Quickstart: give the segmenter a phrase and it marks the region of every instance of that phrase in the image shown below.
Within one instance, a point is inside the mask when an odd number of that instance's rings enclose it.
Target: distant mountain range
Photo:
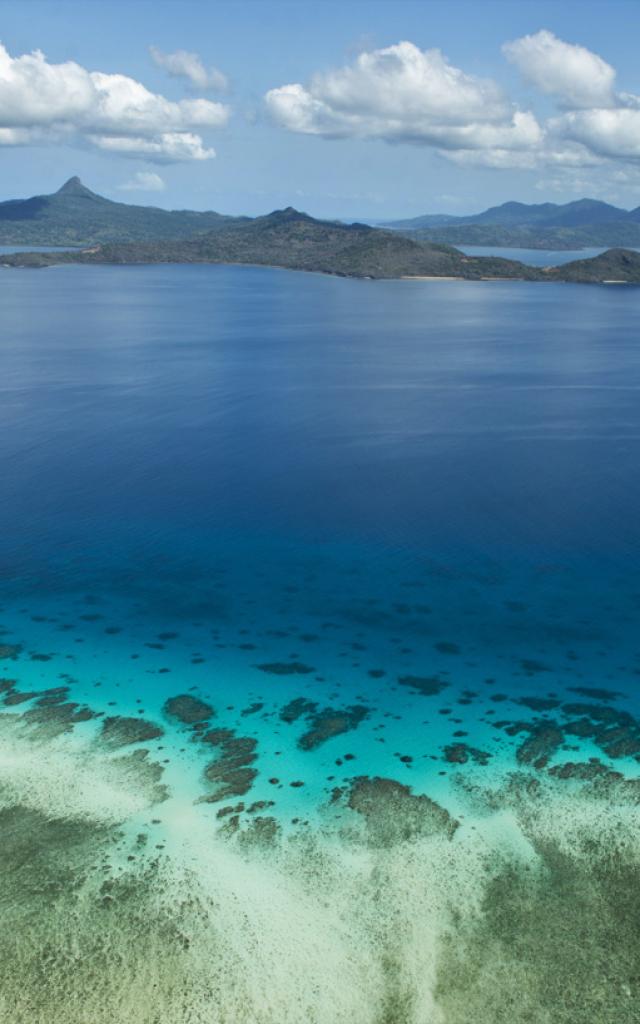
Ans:
[[[0,245],[74,246],[184,240],[207,236],[212,232],[234,231],[261,219],[227,216],[213,211],[167,210],[112,201],[91,191],[76,177],[72,177],[55,193],[25,199],[0,202]],[[640,246],[640,207],[629,212],[598,200],[585,199],[563,205],[548,203],[533,205],[509,202],[472,216],[431,215],[379,224],[376,228],[391,230],[416,242],[427,242],[443,245],[472,245],[532,248],[569,249],[593,246]]]
[[[193,237],[246,219],[225,216],[215,212],[169,211],[154,207],[130,205],[109,200],[91,191],[76,177],[72,177],[56,193],[24,199],[0,202],[0,245],[83,245],[107,242],[140,241]]]
[[[75,177],[52,195],[0,204],[0,223],[8,232],[11,225],[24,245],[60,245],[89,240],[72,251],[16,253],[1,257],[4,267],[42,268],[62,264],[134,264],[189,263],[252,264],[362,278],[436,277],[473,280],[504,279],[640,283],[640,254],[616,248],[595,259],[576,261],[560,267],[538,268],[503,258],[468,256],[449,245],[420,238],[420,232],[387,230],[363,224],[319,220],[290,207],[257,218],[227,217],[211,212],[170,211],[111,202],[90,191]]]
[[[576,249],[591,246],[640,246],[640,206],[630,211],[593,199],[582,199],[566,204],[543,203],[530,205],[516,202],[508,202],[474,215],[460,217],[441,214],[420,216],[412,219],[385,222],[380,226],[400,231],[418,239],[442,242],[447,244],[559,249]]]
[[[102,244],[72,251],[18,253],[1,257],[4,267],[40,268],[69,264],[105,265],[175,263],[244,264],[261,265],[359,278],[448,278],[472,280],[506,280],[640,283],[640,253],[612,249],[600,257],[544,269],[501,258],[469,257],[454,248],[434,243],[414,241],[396,232],[380,230],[363,224],[345,224],[317,220],[290,207],[268,215],[214,230],[195,238]]]

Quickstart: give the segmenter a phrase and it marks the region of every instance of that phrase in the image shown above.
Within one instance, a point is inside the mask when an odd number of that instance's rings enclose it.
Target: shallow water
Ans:
[[[3,829],[0,1019],[40,1024],[226,1022],[404,1022],[529,1021],[569,1024],[632,1021],[638,993],[638,789],[640,738],[638,686],[640,369],[634,290],[517,283],[360,282],[262,269],[176,266],[3,271],[0,397],[0,700],[0,813]]]

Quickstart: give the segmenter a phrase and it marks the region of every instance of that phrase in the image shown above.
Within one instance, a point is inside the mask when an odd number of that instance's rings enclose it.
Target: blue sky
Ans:
[[[640,205],[640,70],[637,59],[640,7],[636,1],[603,3],[455,2],[334,0],[174,2],[170,0],[83,0],[79,2],[4,0],[0,35],[11,80],[3,92],[0,75],[0,144],[3,198],[50,192],[74,173],[100,193],[129,202],[254,214],[291,204],[320,216],[379,218],[443,211],[463,214],[509,199],[561,202],[589,194],[630,207]],[[19,60],[34,51],[42,51],[44,58]],[[141,115],[139,91],[143,86],[145,111]]]

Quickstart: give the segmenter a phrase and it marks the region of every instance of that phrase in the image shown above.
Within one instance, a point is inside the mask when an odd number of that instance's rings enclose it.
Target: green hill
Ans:
[[[612,249],[594,258],[574,261],[552,269],[546,272],[549,277],[560,280],[581,283],[640,283],[640,253],[623,249]]]
[[[392,278],[412,276],[465,277],[469,278],[500,277],[539,278],[539,271],[514,261],[469,258],[449,246],[413,241],[396,232],[386,231],[363,225],[317,220],[291,207],[262,217],[239,221],[191,239],[114,243],[108,243],[71,253],[25,253],[2,257],[4,265],[40,267],[73,262],[97,264],[166,263],[201,263],[254,264],[364,278]]]
[[[244,218],[226,217],[215,212],[169,211],[154,207],[139,206],[115,202],[98,195],[83,185],[79,178],[73,176],[55,193],[22,200],[0,202],[0,245],[81,245],[120,241],[142,241],[156,239],[193,237],[240,221]]]

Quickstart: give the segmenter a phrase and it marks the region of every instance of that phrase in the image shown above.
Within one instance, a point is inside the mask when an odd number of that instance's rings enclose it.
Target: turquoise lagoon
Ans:
[[[516,283],[361,282],[254,268],[168,266],[1,272],[3,322],[0,388],[0,822],[2,826],[0,1020],[33,1024],[460,1024],[467,1023],[622,1024],[636,1020],[640,981],[638,888],[640,760],[639,524],[640,380],[636,289]]]

